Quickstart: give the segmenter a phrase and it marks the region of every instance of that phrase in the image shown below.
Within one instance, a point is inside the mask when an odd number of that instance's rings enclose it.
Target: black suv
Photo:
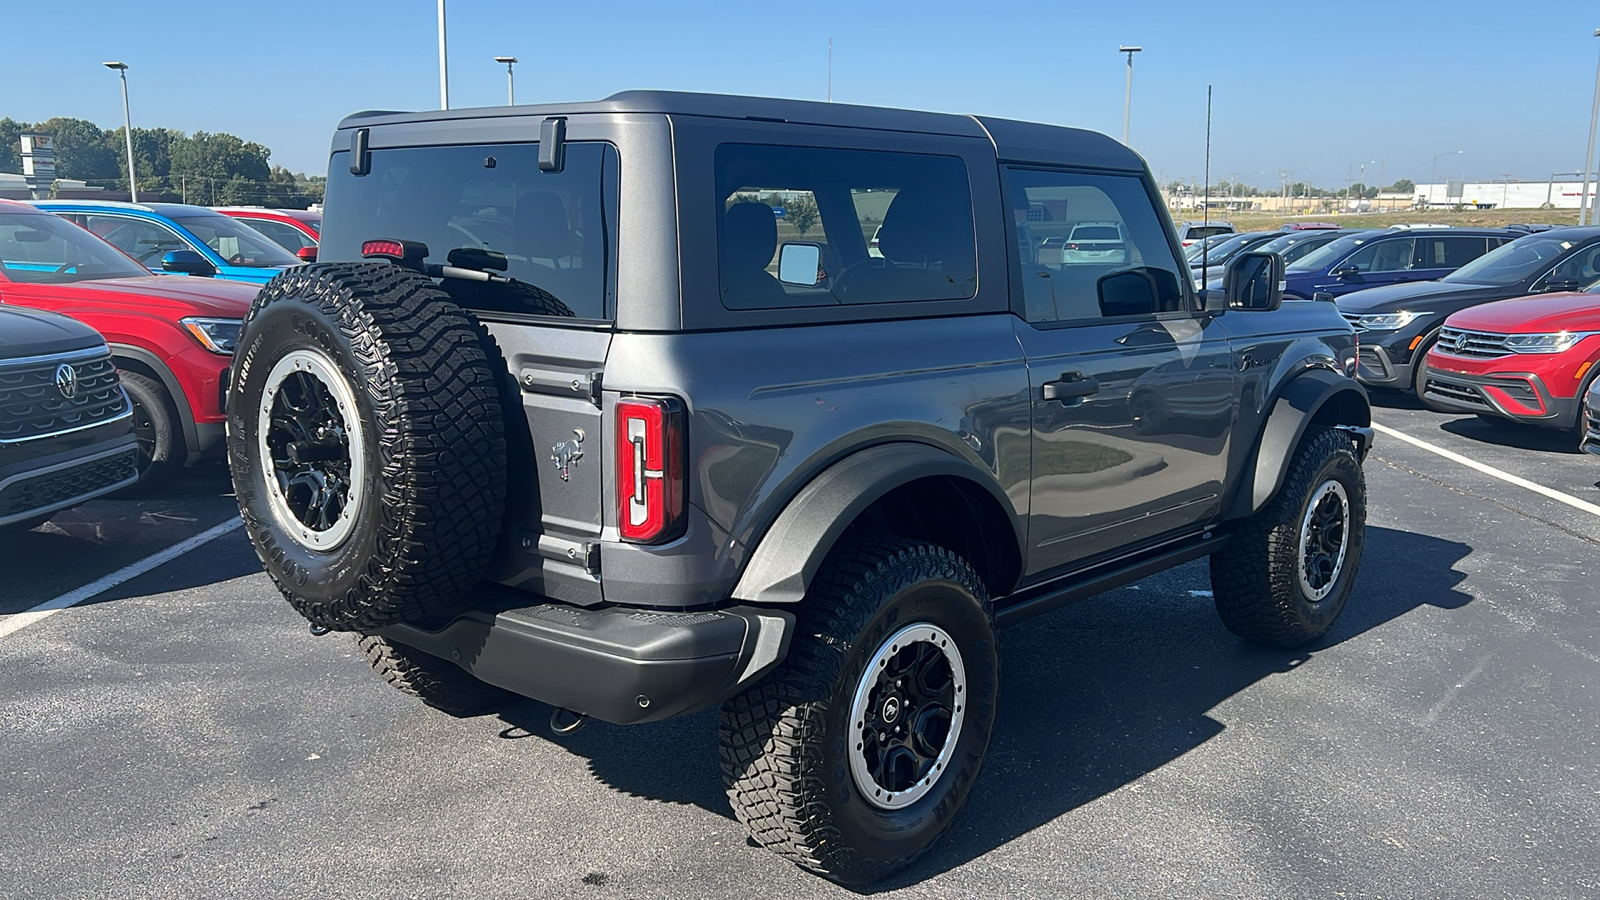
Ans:
[[[919,856],[950,823],[973,785],[996,719],[999,659],[994,629],[1206,555],[1223,624],[1247,639],[1296,646],[1324,634],[1348,599],[1362,549],[1370,407],[1354,371],[1354,336],[1331,303],[1281,303],[1279,256],[1245,252],[1230,262],[1224,292],[1197,297],[1149,170],[1134,152],[1098,133],[997,119],[742,97],[635,92],[581,105],[352,115],[334,135],[320,263],[283,273],[259,294],[243,328],[228,402],[230,462],[245,524],[269,574],[315,630],[355,630],[369,662],[392,683],[452,713],[485,709],[513,692],[553,704],[557,732],[592,716],[616,723],[649,722],[721,704],[722,766],[732,807],[757,843],[841,882],[872,882]],[[1066,248],[1075,225],[1118,230],[1114,247]]]
[[[35,527],[57,512],[130,485],[137,481],[136,454],[131,408],[104,340],[93,330],[69,318],[47,312],[0,307],[0,529],[20,531]]]

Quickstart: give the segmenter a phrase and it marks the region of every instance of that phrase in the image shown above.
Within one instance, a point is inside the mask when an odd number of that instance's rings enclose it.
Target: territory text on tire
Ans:
[[[1244,639],[1289,648],[1312,641],[1328,630],[1342,610],[1353,587],[1363,547],[1366,504],[1364,476],[1351,441],[1340,431],[1314,427],[1300,440],[1279,494],[1243,526],[1210,560],[1215,605],[1226,627]]]
[[[847,884],[874,882],[915,860],[932,845],[958,813],[974,783],[992,732],[998,691],[999,663],[991,610],[984,585],[970,565],[944,548],[886,535],[847,535],[836,547],[802,603],[794,642],[785,663],[768,679],[724,704],[720,724],[723,775],[734,811],[758,843],[807,868]]]
[[[505,493],[505,440],[498,380],[510,376],[475,321],[426,276],[386,263],[301,265],[278,276],[257,296],[243,327],[228,399],[228,455],[241,513],[253,545],[281,592],[311,624],[335,630],[373,630],[393,623],[454,612],[485,570],[501,528]]]

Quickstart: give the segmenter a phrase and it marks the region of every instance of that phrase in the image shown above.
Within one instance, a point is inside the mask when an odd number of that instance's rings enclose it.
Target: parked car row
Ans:
[[[98,201],[25,203],[0,200],[0,528],[32,527],[55,512],[136,483],[151,484],[222,449],[224,409],[235,338],[258,288],[286,267],[315,259],[320,214],[248,207],[215,210],[176,204],[139,205]]]

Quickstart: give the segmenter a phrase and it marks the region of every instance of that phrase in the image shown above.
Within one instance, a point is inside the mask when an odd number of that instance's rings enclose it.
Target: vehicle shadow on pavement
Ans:
[[[1269,676],[1290,672],[1318,652],[1363,634],[1425,605],[1455,610],[1473,599],[1455,588],[1466,576],[1453,567],[1472,550],[1464,544],[1387,528],[1369,527],[1357,589],[1333,631],[1305,649],[1280,650],[1245,644],[1223,629],[1211,604],[1206,562],[1193,563],[1001,632],[1003,676],[998,724],[984,769],[960,819],[927,858],[903,874],[864,893],[908,887],[962,865],[1128,784],[1197,748],[1225,728],[1208,711]],[[661,802],[691,804],[731,818],[720,780],[714,711],[648,726],[619,727],[596,722],[565,738],[550,735],[548,705],[520,704],[500,711],[506,739],[541,736],[586,759],[593,776],[616,790]]]
[[[1544,452],[1582,454],[1577,436],[1572,432],[1551,428],[1507,422],[1492,422],[1472,417],[1445,422],[1441,426],[1442,430],[1471,440],[1512,448]]]

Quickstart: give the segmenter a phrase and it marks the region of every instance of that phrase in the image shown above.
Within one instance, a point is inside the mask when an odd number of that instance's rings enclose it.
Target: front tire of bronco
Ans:
[[[857,535],[844,538],[814,582],[800,609],[796,635],[786,660],[772,676],[723,705],[720,722],[722,769],[733,811],[757,843],[810,870],[846,884],[872,883],[917,860],[953,821],[973,786],[992,734],[998,694],[999,662],[991,607],[982,581],[968,563],[944,548],[887,535]]]
[[[1317,639],[1334,624],[1353,587],[1363,547],[1366,504],[1364,475],[1350,440],[1336,430],[1315,428],[1302,437],[1279,494],[1241,528],[1226,546],[1209,557],[1214,601],[1225,627],[1246,640],[1281,647],[1295,647]]]
[[[452,663],[377,635],[356,634],[358,645],[364,657],[375,672],[393,687],[417,697],[426,704],[453,716],[463,717],[481,714],[495,708],[513,697],[511,693],[481,681]]]
[[[387,263],[302,265],[277,276],[256,298],[243,327],[228,399],[228,457],[244,524],[264,567],[291,605],[314,626],[356,632],[455,612],[486,569],[502,525],[505,495],[505,432],[498,381],[506,370],[475,320],[424,275]]]

